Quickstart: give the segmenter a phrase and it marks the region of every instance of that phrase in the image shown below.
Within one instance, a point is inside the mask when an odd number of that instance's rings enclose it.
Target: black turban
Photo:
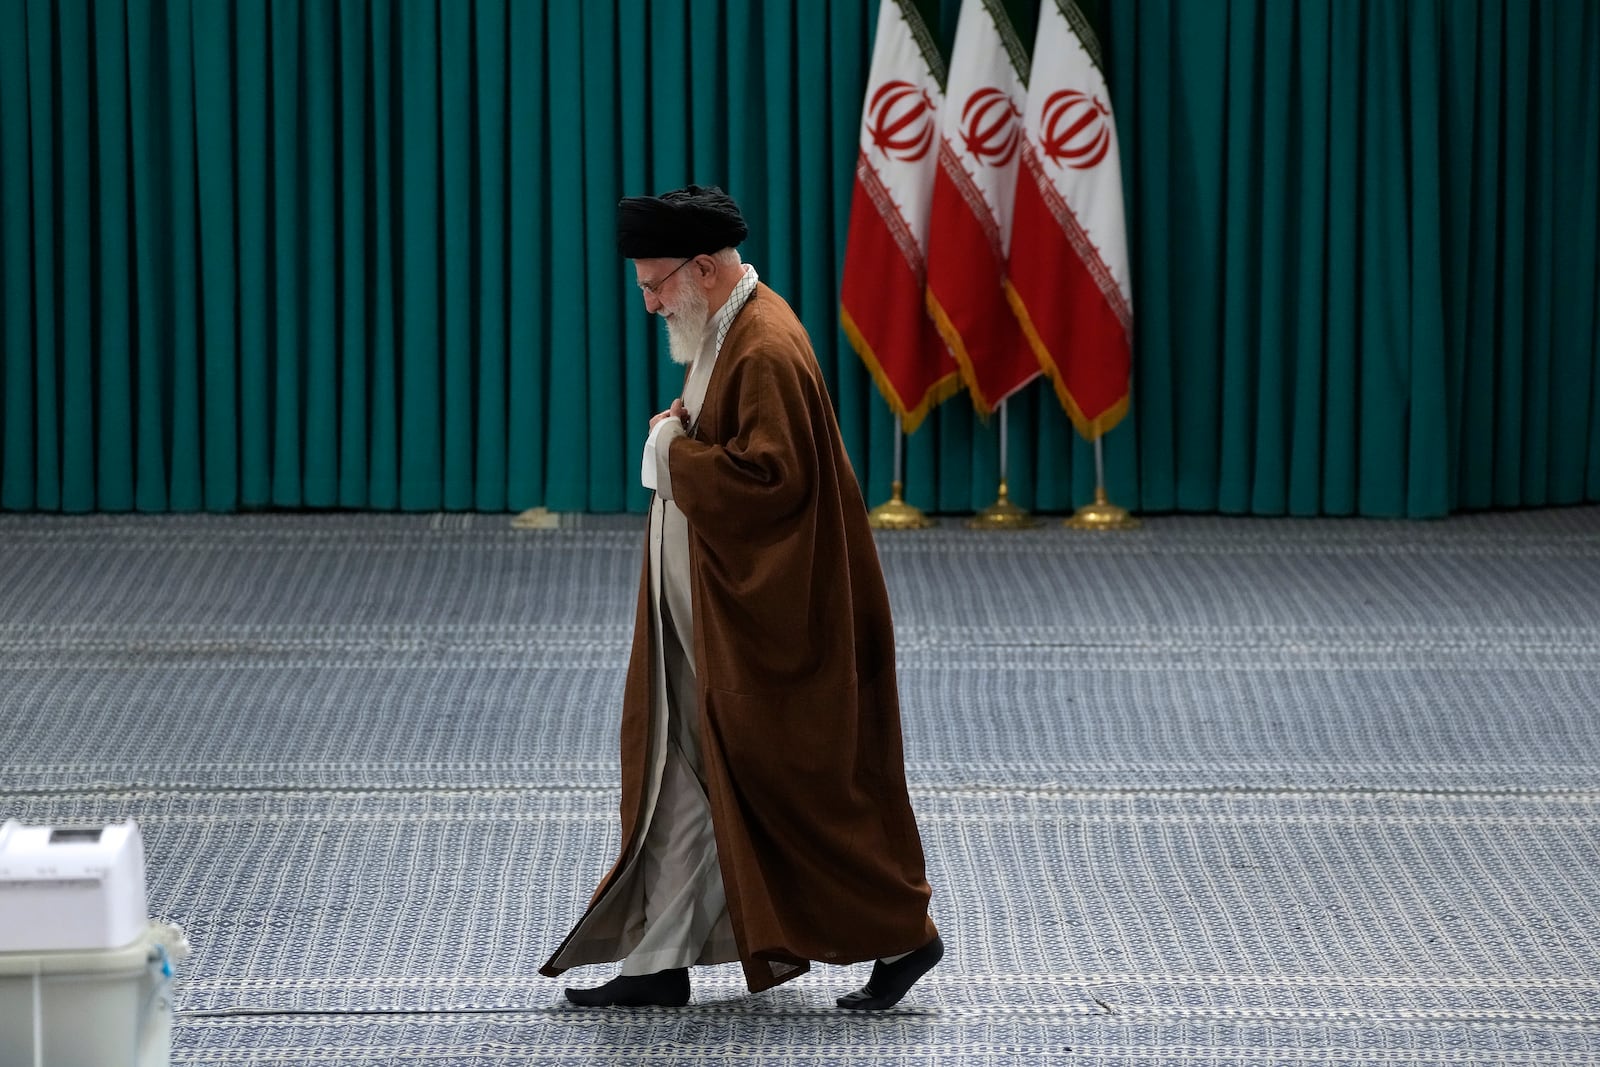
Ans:
[[[617,217],[617,246],[619,254],[628,259],[687,258],[736,246],[747,238],[749,231],[736,203],[719,188],[691,185],[654,197],[648,196],[624,198],[619,202]]]

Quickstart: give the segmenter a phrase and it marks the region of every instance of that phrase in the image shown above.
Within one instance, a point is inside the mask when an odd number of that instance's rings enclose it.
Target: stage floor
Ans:
[[[1133,533],[975,532],[958,525],[878,536],[896,614],[908,770],[949,955],[895,1012],[864,1018],[831,1006],[867,969],[820,967],[792,984],[752,997],[731,965],[699,971],[686,1010],[580,1012],[537,969],[578,913],[616,848],[615,730],[643,539],[642,518],[576,516],[549,530],[513,531],[506,517],[476,515],[0,516],[0,817],[47,824],[138,818],[147,843],[152,912],[184,926],[196,950],[180,971],[173,1064],[469,1066],[622,1064],[837,1065],[1600,1063],[1600,507],[1399,522],[1155,517]]]

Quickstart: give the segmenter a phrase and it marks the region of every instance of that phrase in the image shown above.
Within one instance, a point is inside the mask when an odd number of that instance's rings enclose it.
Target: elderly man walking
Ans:
[[[646,309],[664,318],[671,357],[686,368],[683,394],[652,420],[642,462],[641,481],[654,492],[621,723],[621,852],[579,921],[541,971],[553,977],[573,966],[621,961],[620,975],[596,988],[567,988],[568,1000],[583,1006],[683,1006],[690,998],[689,966],[738,961],[752,992],[805,974],[813,960],[837,965],[876,960],[867,986],[837,998],[840,1008],[875,1010],[893,1006],[944,954],[931,917],[923,850],[906,789],[890,606],[864,505],[809,338],[792,310],[736,252],[749,231],[735,202],[719,189],[693,185],[655,197],[626,198],[618,206],[618,248],[633,265]]]

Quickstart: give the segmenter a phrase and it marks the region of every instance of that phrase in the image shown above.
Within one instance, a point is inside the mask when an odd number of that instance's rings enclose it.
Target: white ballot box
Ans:
[[[181,930],[166,924],[152,924],[147,916],[143,844],[135,822],[93,828],[26,826],[10,819],[0,825],[0,1067],[167,1067],[170,1057],[172,1017],[172,958],[187,949]]]

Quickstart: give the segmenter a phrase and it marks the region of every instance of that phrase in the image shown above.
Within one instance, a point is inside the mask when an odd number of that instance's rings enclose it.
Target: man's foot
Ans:
[[[875,962],[870,978],[863,988],[838,998],[836,1002],[839,1007],[854,1010],[882,1010],[893,1006],[906,994],[918,979],[940,961],[945,951],[941,938],[937,934],[930,942],[891,964]]]
[[[639,976],[619,976],[601,986],[587,989],[567,988],[564,995],[574,1004],[587,1007],[619,1006],[624,1007],[645,1007],[649,1006],[682,1007],[688,1003],[690,996],[690,984],[687,968],[676,968]]]

